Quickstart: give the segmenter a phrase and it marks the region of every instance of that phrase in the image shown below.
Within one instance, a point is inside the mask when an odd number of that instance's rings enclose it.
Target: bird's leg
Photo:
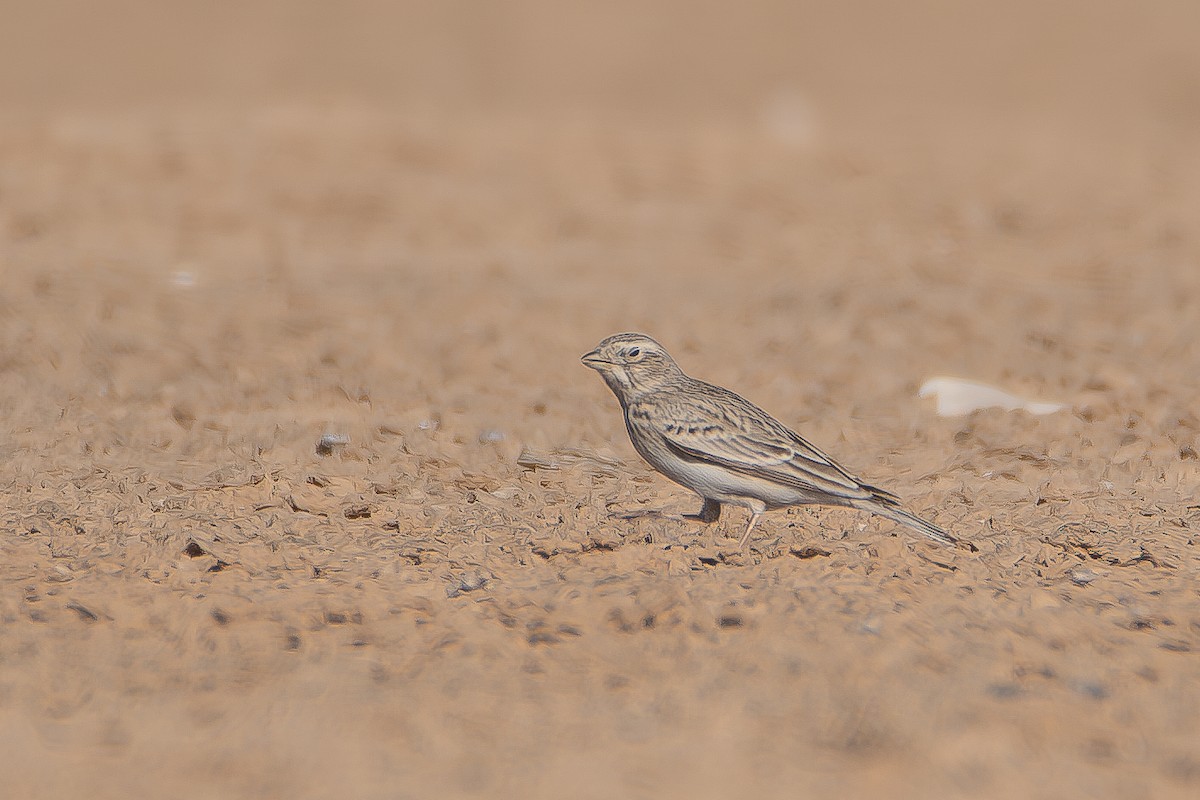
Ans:
[[[747,526],[738,544],[738,549],[744,549],[745,546],[752,531],[763,512],[758,510],[752,510],[752,514]]]
[[[721,513],[721,503],[715,500],[704,498],[704,502],[700,511],[695,514],[685,514],[684,517],[690,519],[695,519],[707,524],[718,521]]]

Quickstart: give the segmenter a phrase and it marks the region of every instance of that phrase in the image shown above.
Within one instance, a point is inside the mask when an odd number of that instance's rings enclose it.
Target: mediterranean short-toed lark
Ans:
[[[587,366],[598,371],[621,403],[629,436],[636,450],[650,465],[670,479],[697,493],[704,501],[697,518],[707,523],[718,520],[723,502],[746,507],[752,514],[738,544],[743,548],[760,517],[767,510],[802,504],[822,504],[858,508],[902,523],[939,542],[952,545],[958,541],[943,530],[903,509],[895,495],[860,481],[824,453],[758,407],[729,390],[687,376],[659,343],[644,334],[624,333],[609,337],[580,359]]]

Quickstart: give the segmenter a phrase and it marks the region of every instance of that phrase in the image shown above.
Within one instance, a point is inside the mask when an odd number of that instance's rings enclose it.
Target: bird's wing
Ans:
[[[681,457],[709,462],[802,490],[819,492],[850,499],[863,499],[887,494],[861,482],[817,448],[757,407],[732,392],[705,384],[706,392],[677,394],[669,399],[655,398],[653,412],[650,408],[642,424],[650,424],[668,447]]]

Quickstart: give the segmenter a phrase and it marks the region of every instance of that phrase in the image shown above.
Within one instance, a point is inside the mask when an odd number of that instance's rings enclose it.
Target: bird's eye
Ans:
[[[641,355],[641,351],[639,347],[633,347],[627,351],[626,356],[632,358],[636,358]]]

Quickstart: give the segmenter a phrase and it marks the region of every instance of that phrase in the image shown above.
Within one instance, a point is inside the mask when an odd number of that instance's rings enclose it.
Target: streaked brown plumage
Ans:
[[[803,503],[851,507],[889,518],[946,545],[959,541],[941,529],[902,508],[896,495],[860,481],[821,451],[755,405],[731,391],[687,376],[658,342],[644,334],[626,333],[609,337],[580,359],[585,365],[598,371],[620,402],[631,441],[639,454],[657,471],[698,494],[705,501],[697,517],[707,523],[718,520],[722,503],[742,505],[752,514],[738,545],[743,547],[764,511]]]

